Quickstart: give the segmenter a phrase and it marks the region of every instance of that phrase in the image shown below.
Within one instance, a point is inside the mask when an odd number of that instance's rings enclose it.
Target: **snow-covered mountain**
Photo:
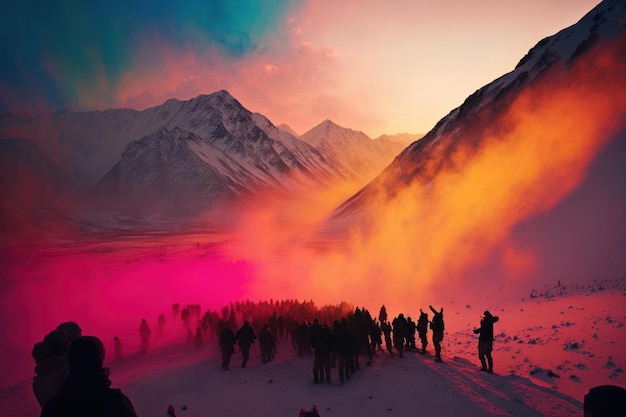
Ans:
[[[339,168],[348,178],[373,178],[383,170],[406,146],[400,142],[387,138],[373,140],[362,132],[342,127],[329,120],[325,120],[299,137],[301,140],[316,148],[326,159],[340,162]]]
[[[285,130],[279,129],[261,114],[249,112],[225,90],[208,95],[202,95],[187,101],[169,100],[162,105],[142,111],[123,109],[88,112],[62,112],[34,117],[7,114],[0,116],[1,139],[18,138],[34,143],[43,155],[51,155],[56,162],[63,166],[83,189],[92,189],[91,197],[101,202],[113,201],[131,206],[148,198],[169,202],[214,204],[222,198],[229,199],[273,189],[302,192],[310,187],[315,188],[346,179],[345,164],[322,153]],[[361,178],[364,184],[369,178]]]
[[[407,147],[424,136],[423,134],[400,133],[400,134],[387,135],[387,134],[382,135],[374,140],[388,140],[392,142],[396,142],[401,144],[405,147]]]
[[[283,123],[284,124],[277,125],[278,129],[285,131],[289,133],[295,137],[299,137],[300,135],[288,125]]]
[[[411,185],[420,184],[425,187],[440,173],[449,168],[453,168],[457,161],[450,157],[461,145],[477,149],[486,137],[506,130],[510,120],[503,119],[512,102],[530,87],[545,79],[566,79],[573,64],[586,59],[590,50],[608,40],[618,40],[614,56],[624,61],[624,42],[618,43],[626,37],[626,3],[619,0],[605,0],[586,15],[576,24],[542,40],[521,59],[514,70],[479,89],[437,123],[430,132],[403,151],[383,173],[337,209],[334,218],[357,216],[373,201],[389,201]],[[588,79],[582,81],[595,82],[597,77],[590,73]]]
[[[46,153],[59,154],[61,158],[87,186],[95,184],[118,162],[127,145],[152,134],[162,128],[170,130],[181,129],[203,138],[225,153],[235,158],[247,169],[258,170],[274,176],[278,180],[292,170],[315,177],[316,173],[306,172],[311,169],[323,169],[322,177],[338,174],[328,169],[321,155],[311,147],[297,140],[287,133],[281,133],[262,115],[253,115],[226,91],[220,91],[209,95],[202,95],[187,101],[169,100],[162,105],[141,111],[123,109],[89,112],[62,112],[30,118],[18,118],[12,115],[2,116],[2,137],[18,137],[34,140]]]
[[[114,199],[117,204],[135,206],[158,202],[161,206],[169,202],[179,208],[195,204],[210,204],[214,199],[231,198],[251,192],[264,181],[272,181],[271,177],[262,178],[251,173],[214,146],[193,133],[175,127],[172,131],[161,127],[158,131],[128,145],[119,162],[99,181],[94,190],[98,196],[110,201]]]

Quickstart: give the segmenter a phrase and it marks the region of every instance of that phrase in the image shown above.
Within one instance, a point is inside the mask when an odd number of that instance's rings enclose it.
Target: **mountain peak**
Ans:
[[[301,135],[298,133],[288,125],[284,123],[276,127],[279,129],[279,130],[287,132],[297,138]]]
[[[222,89],[209,95],[211,96],[220,97],[229,100],[234,100],[234,98],[227,90]]]
[[[189,100],[189,102],[203,102],[207,101],[211,102],[216,99],[220,99],[227,102],[231,102],[238,101],[226,90],[221,90],[208,94],[201,94]]]
[[[302,135],[301,135],[300,139],[314,146],[318,146],[323,142],[343,142],[349,137],[353,140],[363,141],[365,139],[372,141],[365,133],[341,126],[329,119],[325,119],[325,120]]]
[[[327,118],[318,125],[318,126],[322,126],[328,128],[343,128],[331,120]]]

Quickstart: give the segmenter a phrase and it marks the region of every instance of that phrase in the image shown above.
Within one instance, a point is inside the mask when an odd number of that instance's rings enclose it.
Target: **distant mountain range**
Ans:
[[[362,133],[325,121],[298,139],[286,125],[278,128],[262,115],[248,111],[225,90],[208,95],[202,95],[188,101],[170,100],[162,105],[142,111],[123,109],[89,112],[62,112],[34,117],[1,115],[2,142],[31,143],[40,158],[50,156],[49,163],[62,167],[68,172],[65,180],[74,179],[73,187],[82,188],[99,207],[128,208],[141,206],[172,211],[182,208],[207,208],[225,201],[233,201],[253,195],[276,191],[300,192],[347,180],[363,185],[374,177],[406,147],[404,143],[386,138],[372,140]]]
[[[545,96],[550,96],[550,83],[561,85],[570,81],[572,71],[581,63],[587,63],[588,75],[570,82],[592,86],[606,75],[606,65],[595,68],[589,57],[606,42],[625,38],[626,3],[618,0],[605,0],[573,26],[541,41],[522,58],[514,70],[479,89],[445,117],[426,135],[385,135],[373,140],[361,132],[339,126],[328,119],[299,136],[287,125],[276,126],[263,115],[250,112],[225,90],[183,101],[171,99],[161,105],[142,111],[119,109],[90,112],[60,112],[32,117],[12,114],[0,114],[0,141],[3,162],[0,172],[0,185],[3,195],[2,210],[16,213],[24,208],[62,206],[77,196],[102,208],[122,209],[137,206],[174,213],[179,209],[202,209],[259,195],[299,193],[347,181],[363,188],[333,212],[331,222],[362,221],[369,216],[368,207],[395,204],[393,199],[415,187],[426,190],[442,172],[463,172],[465,162],[456,157],[460,150],[469,155],[480,150],[488,139],[503,138],[512,126],[511,108],[524,94],[540,85],[545,86]],[[610,55],[620,64],[625,42],[621,42]],[[614,175],[601,166],[596,172],[599,178]],[[616,194],[626,194],[618,181]]]

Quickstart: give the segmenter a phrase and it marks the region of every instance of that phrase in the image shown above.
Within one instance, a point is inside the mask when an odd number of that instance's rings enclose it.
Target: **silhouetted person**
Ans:
[[[341,323],[335,320],[331,336],[332,336],[333,348],[335,352],[338,372],[340,381],[342,384],[345,379],[350,379],[350,374],[347,368],[347,358],[350,354],[351,348],[351,343],[348,332],[346,319],[342,319]]]
[[[394,318],[392,322],[393,330],[393,342],[394,346],[398,351],[399,357],[403,358],[405,335],[406,321],[402,313],[398,315],[398,317]]]
[[[43,341],[36,344],[33,349],[32,355],[36,362],[35,371],[36,375],[33,380],[33,391],[41,407],[45,406],[46,403],[60,391],[65,380],[70,372],[68,360],[68,354],[71,343],[70,339],[66,332],[57,329],[49,333],[44,337]]]
[[[242,368],[246,368],[249,357],[249,352],[252,345],[256,339],[256,335],[254,331],[250,326],[248,321],[245,321],[243,325],[239,330],[236,335],[236,339],[241,352],[243,358],[241,366]]]
[[[374,353],[377,350],[382,350],[382,331],[380,326],[377,321],[373,321],[371,324],[370,337],[371,341],[371,345],[370,352]]]
[[[263,363],[269,362],[272,359],[276,349],[274,337],[269,329],[269,325],[266,323],[259,333],[259,342],[261,354],[262,362]]]
[[[141,342],[140,347],[140,353],[144,354],[148,351],[149,347],[149,342],[151,334],[149,327],[146,320],[142,318],[142,320],[139,330]]]
[[[480,323],[480,328],[474,328],[474,333],[479,334],[478,355],[482,366],[480,371],[486,371],[493,374],[493,361],[492,356],[494,333],[493,325],[499,320],[499,316],[493,316],[489,311],[485,311]]]
[[[226,322],[222,330],[220,338],[220,344],[222,355],[222,369],[228,370],[230,362],[232,355],[235,351],[235,336],[233,332],[230,327],[230,323]]]
[[[386,348],[390,355],[393,356],[393,347],[391,334],[392,332],[392,327],[390,323],[386,321],[381,323],[381,329],[384,335],[385,342]]]
[[[387,313],[385,305],[382,305],[380,309],[379,316],[380,317],[378,317],[381,324],[387,320]]]
[[[138,417],[130,400],[118,389],[110,388],[111,382],[108,377],[109,373],[108,369],[103,368],[105,353],[104,347],[98,338],[90,336],[83,336],[73,341],[68,354],[70,373],[59,393],[50,400],[42,410],[41,417],[95,416],[104,417]]]
[[[332,346],[332,340],[331,331],[328,325],[325,324],[311,332],[311,345],[314,350],[314,363],[313,367],[314,383],[325,382],[330,383],[330,354]]]
[[[433,333],[432,339],[435,350],[435,361],[442,362],[441,355],[441,342],[443,339],[444,330],[443,307],[439,312],[435,310],[431,305],[430,308],[434,315],[431,324],[431,329]]]
[[[72,321],[68,321],[60,324],[57,326],[57,330],[61,330],[65,332],[68,336],[70,340],[70,344],[72,342],[82,335],[82,331],[78,324]]]
[[[428,329],[428,315],[420,309],[420,316],[417,323],[417,331],[421,342],[422,348],[420,353],[425,354],[426,352],[426,347],[428,343],[427,335]]]
[[[405,345],[405,349],[410,351],[416,349],[415,339],[416,325],[412,320],[410,316],[406,318],[405,327],[405,339],[406,343]]]
[[[184,307],[186,308],[183,308],[180,314],[181,315],[181,319],[186,327],[189,327],[190,325],[190,312],[188,307]]]
[[[115,349],[115,353],[114,360],[117,361],[121,361],[123,358],[122,344],[120,339],[116,336],[114,338]]]

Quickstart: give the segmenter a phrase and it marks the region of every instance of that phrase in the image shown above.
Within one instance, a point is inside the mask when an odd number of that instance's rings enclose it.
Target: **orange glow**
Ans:
[[[626,114],[626,88],[621,77],[626,72],[626,63],[609,48],[602,48],[580,60],[571,69],[557,68],[519,95],[498,120],[486,119],[490,114],[477,115],[483,125],[466,130],[475,136],[458,143],[447,164],[456,168],[440,172],[432,182],[425,184],[415,180],[412,186],[400,190],[393,200],[368,207],[366,227],[354,228],[334,243],[332,234],[321,247],[314,244],[315,236],[309,234],[329,205],[325,199],[313,199],[305,210],[291,211],[291,218],[267,210],[249,214],[232,252],[242,257],[251,257],[259,264],[258,277],[251,284],[250,292],[261,297],[302,297],[328,301],[357,300],[373,308],[383,303],[413,309],[422,300],[432,299],[434,289],[469,286],[474,282],[503,281],[517,277],[521,272],[532,269],[537,258],[532,249],[518,250],[512,247],[511,233],[516,226],[533,216],[549,211],[576,188],[584,178],[586,169],[623,121]],[[508,276],[481,276],[480,270],[495,254]],[[387,179],[383,195],[398,187]]]

